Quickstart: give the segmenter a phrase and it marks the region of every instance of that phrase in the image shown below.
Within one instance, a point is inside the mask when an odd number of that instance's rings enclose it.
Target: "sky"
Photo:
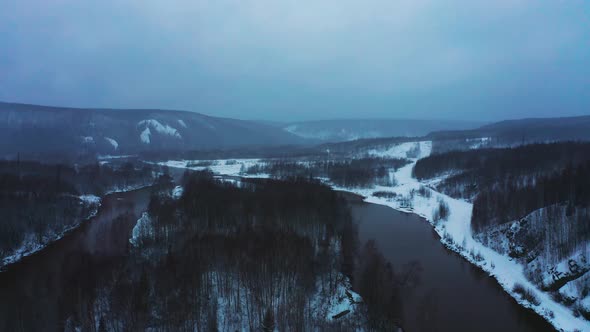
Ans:
[[[184,109],[216,116],[277,121],[294,121],[339,118],[404,118],[490,121],[526,117],[545,117],[590,114],[590,0],[406,0],[158,0],[2,0],[0,15],[0,101],[79,107],[142,108]]]

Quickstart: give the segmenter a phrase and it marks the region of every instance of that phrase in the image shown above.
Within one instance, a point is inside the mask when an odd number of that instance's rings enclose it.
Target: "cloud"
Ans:
[[[531,0],[464,1],[408,0],[318,0],[314,1],[274,0],[188,0],[166,1],[145,0],[85,2],[73,0],[9,0],[0,16],[1,48],[9,51],[0,61],[0,99],[93,106],[156,107],[186,108],[213,114],[251,118],[291,118],[413,115],[423,117],[435,115],[433,108],[444,110],[449,117],[463,117],[484,104],[487,112],[507,105],[497,100],[498,96],[518,93],[513,109],[550,112],[549,106],[569,105],[572,112],[580,112],[589,100],[570,94],[590,74],[584,63],[590,52],[588,44],[590,5],[582,0],[559,2]],[[538,79],[561,82],[553,99],[538,94]],[[504,109],[506,115],[525,114]],[[564,72],[571,76],[571,80],[564,79]]]

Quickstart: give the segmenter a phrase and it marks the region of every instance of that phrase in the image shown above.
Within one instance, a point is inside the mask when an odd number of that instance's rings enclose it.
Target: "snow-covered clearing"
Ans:
[[[427,142],[407,142],[398,144],[391,146],[387,148],[379,149],[372,149],[367,152],[369,156],[376,157],[399,158],[421,158],[425,157],[429,155],[431,150],[431,143]]]
[[[198,171],[209,170],[218,175],[233,176],[248,177],[241,174],[243,171],[259,163],[261,159],[224,159],[222,160],[186,160],[159,162],[158,165],[176,168],[188,169]],[[267,177],[265,176],[257,175],[253,177]]]

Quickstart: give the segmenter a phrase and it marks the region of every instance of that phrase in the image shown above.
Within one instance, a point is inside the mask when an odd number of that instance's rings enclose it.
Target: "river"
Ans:
[[[124,259],[127,254],[128,242],[131,231],[142,212],[146,210],[150,195],[150,187],[128,192],[111,194],[104,197],[98,214],[67,235],[38,252],[14,264],[7,267],[6,271],[0,273],[0,331],[63,331],[63,321],[77,301],[73,300],[80,293],[92,290],[96,285],[83,284],[78,280],[90,280],[86,277],[79,279],[80,275],[107,273],[109,268],[115,268],[117,260]]]
[[[442,245],[437,235],[427,221],[416,215],[399,212],[388,207],[363,202],[358,199],[351,198],[350,203],[353,216],[359,227],[359,239],[362,245],[369,240],[374,240],[381,252],[396,271],[409,262],[420,267],[417,286],[402,292],[403,300],[402,326],[407,331],[463,331],[467,332],[528,331],[555,331],[553,327],[542,318],[533,312],[518,305],[497,283],[494,279]]]
[[[444,248],[429,224],[418,216],[399,212],[387,207],[366,203],[351,197],[350,203],[353,216],[359,226],[359,239],[363,243],[373,238],[383,254],[396,268],[413,261],[421,267],[419,282],[417,286],[403,293],[403,327],[408,331],[552,331],[552,327],[537,315],[515,303],[494,280],[455,254]],[[96,284],[88,284],[89,275],[99,274],[103,277],[118,267],[117,263],[126,259],[128,252],[128,241],[132,228],[142,212],[146,211],[151,189],[146,188],[130,192],[107,195],[104,199],[97,215],[63,238],[37,253],[9,266],[5,272],[0,273],[0,331],[58,331],[64,329],[64,319],[74,311],[83,313],[91,310],[76,307],[76,296],[96,288]]]

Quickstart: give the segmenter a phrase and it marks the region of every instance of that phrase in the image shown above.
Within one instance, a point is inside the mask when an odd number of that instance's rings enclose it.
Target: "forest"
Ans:
[[[514,148],[490,149],[451,152],[435,155],[418,161],[412,175],[422,180],[434,179],[446,175],[450,175],[435,186],[438,190],[456,198],[468,199],[474,203],[471,224],[472,229],[485,244],[498,246],[488,239],[498,226],[520,220],[518,227],[522,228],[518,235],[509,239],[511,248],[495,248],[501,251],[507,250],[513,256],[527,255],[529,262],[541,252],[547,252],[545,259],[549,259],[556,262],[571,255],[590,239],[590,143],[564,142],[560,143],[526,145]],[[503,243],[496,238],[496,242]]]
[[[214,178],[210,172],[186,173],[183,182],[184,193],[178,198],[170,196],[170,187],[154,191],[147,212],[138,222],[131,241],[129,257],[121,258],[112,270],[82,275],[78,282],[85,285],[71,300],[71,307],[63,317],[65,330],[92,329],[115,331],[150,329],[164,331],[215,331],[219,330],[282,331],[353,331],[361,327],[369,331],[392,330],[399,321],[398,277],[374,246],[368,245],[359,250],[358,237],[347,204],[340,195],[319,182],[303,178],[291,178],[283,180],[248,180],[238,185]],[[355,308],[326,317],[326,308],[336,301],[335,294]],[[357,303],[351,293],[351,286],[367,296],[362,303]]]
[[[283,178],[297,176],[315,178],[326,178],[336,185],[349,188],[356,187],[371,187],[375,185],[390,186],[395,184],[395,180],[390,173],[391,170],[396,170],[409,162],[405,159],[389,158],[368,158],[350,159],[324,160],[316,160],[301,162],[290,160],[269,160],[244,170],[244,173],[252,175],[259,174],[267,174],[274,178]]]
[[[0,208],[2,215],[0,222],[0,260],[21,247],[33,247],[46,244],[58,237],[65,231],[92,215],[98,207],[97,199],[85,199],[86,195],[101,196],[110,191],[151,184],[154,180],[152,167],[145,165],[138,166],[128,163],[114,166],[93,164],[83,166],[49,165],[36,162],[20,161],[0,161]]]
[[[432,155],[417,162],[413,170],[413,176],[420,180],[431,180],[444,176],[444,180],[437,184],[437,190],[453,197],[473,200],[476,194],[496,185],[503,187],[509,185],[520,187],[534,182],[537,177],[551,174],[556,171],[560,171],[569,166],[573,167],[590,160],[590,143],[562,142],[561,143],[539,144],[526,145],[514,148],[488,149],[461,151],[455,151]]]

